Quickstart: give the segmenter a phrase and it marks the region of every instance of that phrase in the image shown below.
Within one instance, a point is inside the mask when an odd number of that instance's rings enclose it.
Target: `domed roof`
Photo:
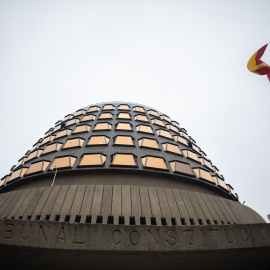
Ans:
[[[27,152],[1,181],[1,189],[6,188],[12,189],[13,185],[23,184],[32,180],[37,182],[39,177],[47,174],[51,175],[56,168],[61,173],[85,171],[89,173],[103,170],[153,174],[201,185],[215,190],[226,197],[237,201],[238,197],[231,186],[225,182],[217,167],[208,158],[204,151],[197,145],[195,141],[179,123],[165,114],[155,109],[139,104],[123,102],[109,102],[90,105],[65,116],[62,121],[58,121],[45,133],[44,137],[40,139],[34,144],[32,149]]]

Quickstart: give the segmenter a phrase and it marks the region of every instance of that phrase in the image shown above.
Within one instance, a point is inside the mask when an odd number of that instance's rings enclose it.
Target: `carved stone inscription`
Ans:
[[[270,247],[270,226],[267,224],[212,226],[130,226],[107,225],[95,224],[74,224],[55,222],[8,220],[1,220],[0,225],[0,245],[11,245],[50,248],[69,249],[102,250],[158,251],[205,250],[256,247]]]

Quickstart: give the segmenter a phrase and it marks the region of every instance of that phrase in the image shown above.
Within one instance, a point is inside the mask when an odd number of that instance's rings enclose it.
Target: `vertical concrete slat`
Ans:
[[[229,222],[232,224],[233,223],[237,223],[237,220],[234,215],[225,202],[226,199],[225,199],[218,197],[216,198],[218,199],[225,210],[226,211],[229,218]]]
[[[72,206],[73,202],[78,186],[76,185],[71,185],[67,193],[62,206],[59,213],[60,215],[60,222],[64,222],[65,220],[66,215],[70,215],[70,210]],[[74,221],[72,220],[71,220],[72,222]]]
[[[131,216],[134,216],[136,224],[140,224],[140,217],[143,216],[141,206],[140,192],[140,188],[136,186],[131,186]],[[150,219],[150,214],[149,216],[149,221]]]
[[[236,224],[240,224],[241,223],[242,215],[242,214],[239,208],[238,207],[238,203],[235,203],[229,200],[226,200],[225,203],[227,204],[228,208],[232,209],[234,213],[234,215],[237,221]]]
[[[89,216],[91,216],[91,207],[92,209],[93,198],[95,190],[95,186],[93,185],[87,185],[85,191],[84,196],[82,201],[82,205],[80,210],[81,220],[82,220],[86,221],[86,217]],[[97,221],[92,219],[91,223],[95,222]]]
[[[179,190],[175,189],[172,190],[172,191],[180,214],[180,219],[184,219],[186,224],[186,225],[190,225],[190,217],[185,204],[183,200],[182,196]],[[182,225],[182,220],[181,223]]]
[[[165,188],[165,194],[167,199],[171,214],[171,217],[175,219],[176,221],[176,225],[181,225],[180,215],[174,195],[172,189]]]
[[[161,216],[162,218],[166,218],[167,225],[171,226],[172,225],[171,220],[171,214],[167,199],[165,193],[164,188],[157,188],[157,193],[160,205],[161,211]]]
[[[119,185],[114,185],[113,187],[112,204],[112,215],[114,218],[114,223],[115,225],[118,224],[118,223],[119,216],[121,216],[122,209],[121,208],[121,186]]]
[[[0,194],[1,195],[0,200],[0,211],[2,211],[2,207],[4,207],[5,203],[11,195],[12,193],[13,192],[8,192],[4,194]]]
[[[12,210],[16,203],[19,199],[21,196],[23,192],[22,190],[19,190],[7,206],[0,217],[3,218],[7,218],[7,217]]]
[[[226,219],[225,217],[218,206],[217,207],[217,203],[214,199],[214,196],[206,194],[206,195],[214,209],[215,209],[215,211],[219,217],[220,221],[220,224],[226,224]]]
[[[191,219],[193,220],[194,224],[194,225],[198,225],[198,217],[192,204],[188,195],[187,191],[183,190],[180,190],[180,193],[183,199],[183,201],[185,205],[190,218]]]
[[[122,201],[121,199],[122,205],[122,216],[124,216],[125,224],[126,225],[130,224],[129,223],[128,220],[131,215],[131,187],[129,186],[124,185],[123,187],[122,185]],[[136,216],[135,218],[135,222],[136,222]],[[140,223],[135,223],[137,224],[139,224]]]
[[[156,188],[152,187],[148,187],[150,202],[151,207],[153,216],[154,217],[156,218],[156,224],[160,226],[161,224],[161,212],[160,205],[157,194]]]
[[[92,223],[96,223],[97,216],[100,216],[101,214],[101,206],[103,194],[103,190],[104,186],[102,185],[96,185],[95,188],[91,210],[92,219]]]
[[[225,225],[229,223],[227,222],[230,221],[230,217],[229,217],[227,212],[221,204],[221,203],[218,197],[216,196],[212,196],[214,203],[215,201],[216,206],[219,210],[220,214],[221,212],[225,218],[225,220],[223,220],[223,221]]]
[[[142,216],[145,217],[146,223],[146,225],[151,225],[151,217],[153,216],[151,207],[150,202],[149,194],[148,191],[147,187],[140,187],[140,196],[141,206]]]
[[[80,216],[80,212],[84,196],[86,187],[86,185],[79,185],[76,192],[72,205],[70,211],[70,220],[71,222],[74,221],[77,215]],[[86,220],[81,218],[81,223],[84,223],[85,221]]]
[[[14,197],[15,197],[18,192],[19,191],[13,191],[15,192],[11,192],[10,196],[8,197],[6,201],[2,206],[0,212],[0,217],[2,217],[2,215],[8,207],[12,201]]]
[[[102,201],[101,212],[101,216],[103,216],[103,224],[107,224],[108,216],[111,216],[112,206],[112,185],[104,185],[103,197]]]
[[[194,195],[196,198],[200,207],[201,208],[204,215],[206,219],[206,221],[208,220],[208,222],[206,222],[206,225],[209,225],[207,224],[211,223],[211,219],[212,220],[212,224],[214,224],[212,217],[208,209],[206,204],[201,195],[201,193],[195,192],[194,191]]]

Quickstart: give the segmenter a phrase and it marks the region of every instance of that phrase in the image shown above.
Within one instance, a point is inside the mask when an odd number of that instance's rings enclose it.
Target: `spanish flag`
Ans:
[[[265,45],[256,52],[253,55],[248,62],[247,66],[248,70],[256,74],[261,75],[267,75],[267,76],[270,82],[270,66],[264,62],[260,60],[264,53],[269,43]]]

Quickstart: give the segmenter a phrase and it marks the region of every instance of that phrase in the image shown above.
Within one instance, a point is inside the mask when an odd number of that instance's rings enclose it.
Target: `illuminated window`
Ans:
[[[129,112],[130,108],[128,105],[119,105],[118,108],[120,110],[128,110]]]
[[[183,155],[182,154],[178,146],[176,145],[174,145],[170,143],[164,143],[162,144],[164,151],[175,154],[179,155]]]
[[[167,129],[171,130],[177,133],[178,133],[178,128],[172,125],[166,125]]]
[[[165,124],[163,123],[164,122],[158,119],[154,119],[153,118],[152,123],[159,126],[165,127]]]
[[[113,119],[113,115],[110,113],[101,113],[99,117],[99,119]]]
[[[32,152],[28,157],[26,161],[28,161],[38,157],[42,154],[43,150],[37,150],[33,152]]]
[[[194,160],[192,161],[200,162],[197,156],[194,152],[187,150],[182,150],[182,151],[186,158],[187,157],[189,159]]]
[[[145,122],[149,122],[147,116],[143,115],[136,115],[135,118],[135,120]]]
[[[170,132],[163,130],[159,129],[161,130],[156,130],[156,131],[158,135],[158,136],[167,138],[172,139],[173,139],[172,134],[171,136]]]
[[[61,149],[62,143],[56,143],[48,145],[42,153],[42,155],[44,155],[55,152],[59,151],[60,147]]]
[[[147,168],[151,168],[163,170],[168,170],[164,160],[163,158],[159,157],[146,156],[141,159],[142,161],[143,166]]]
[[[92,121],[96,119],[96,117],[95,116],[90,114],[91,115],[86,115],[82,118],[81,122]]]
[[[63,148],[64,149],[68,149],[73,148],[82,147],[83,143],[84,143],[84,139],[78,138],[73,138],[75,139],[71,139],[67,140]]]
[[[157,112],[153,110],[149,110],[148,113],[150,115],[154,116],[159,117],[158,113]]]
[[[171,122],[171,120],[168,116],[164,115],[163,116],[162,114],[161,119],[166,121],[168,122]]]
[[[117,117],[117,119],[131,119],[130,114],[128,113],[119,113]]]
[[[69,168],[73,167],[74,164],[76,160],[76,158],[71,156],[64,156],[66,157],[61,157],[55,158],[54,162],[53,163],[50,167],[51,169],[55,169],[55,167],[58,168]]]
[[[74,116],[70,114],[66,116],[65,117],[63,120],[63,122],[69,120],[71,120]]]
[[[112,158],[111,166],[129,166],[133,167],[136,166],[136,162],[133,154],[114,154]]]
[[[75,117],[80,115],[85,114],[86,111],[84,110],[80,110],[76,112],[74,116]]]
[[[137,106],[133,109],[134,112],[138,112],[145,113],[145,112],[144,108]]]
[[[116,130],[121,130],[132,131],[132,127],[130,123],[118,123],[116,127]]]
[[[205,166],[211,170],[213,170],[212,165],[210,161],[204,158],[199,157],[199,159],[201,163],[201,164]]]
[[[29,169],[26,173],[25,175],[27,175],[37,173],[44,172],[47,168],[50,162],[46,161],[38,161],[40,162],[32,163]]]
[[[214,184],[215,184],[214,180],[212,179],[211,174],[207,171],[204,170],[200,168],[195,168],[193,169],[196,175],[199,179],[205,180]]]
[[[73,120],[69,120],[66,124],[66,126],[70,126],[78,123],[79,121],[79,119],[71,119]]]
[[[128,136],[116,136],[115,138],[114,145],[132,146],[134,146],[134,143],[132,137]]]
[[[111,130],[111,125],[108,123],[97,123],[94,129],[94,131],[102,131]]]
[[[95,106],[91,107],[90,107],[88,111],[89,112],[97,112],[101,109],[99,107]]]
[[[67,129],[66,130],[60,131],[55,138],[56,139],[61,138],[67,136],[71,133],[71,130]]]
[[[84,154],[81,161],[79,165],[79,167],[88,166],[100,166],[104,165],[104,164],[106,160],[106,156],[105,156],[101,154]]]
[[[92,136],[89,141],[87,145],[88,146],[97,146],[108,145],[109,140],[110,139],[105,136]]]
[[[73,134],[80,133],[89,132],[91,127],[88,125],[81,125],[77,126],[73,132]]]
[[[151,127],[150,126],[140,125],[136,127],[136,130],[139,132],[153,134],[153,131]]]
[[[171,162],[170,163],[170,164],[172,171],[176,173],[183,174],[191,176],[195,177],[194,176],[194,174],[192,170],[189,165],[189,164],[184,163],[177,161],[173,161]]]
[[[113,110],[116,108],[112,105],[105,105],[102,110]]]
[[[21,168],[21,169],[14,171],[11,175],[8,181],[9,181],[19,178],[23,177],[26,172],[28,169],[29,168]]]
[[[142,138],[144,139],[141,139],[137,142],[139,142],[139,146],[141,147],[153,149],[158,150],[160,150],[158,144],[156,140],[154,139]]]
[[[52,141],[55,137],[56,136],[49,136],[45,138],[44,139],[41,143],[40,146]]]
[[[188,144],[186,140],[186,139],[183,138],[179,136],[174,136],[174,139],[175,141],[187,146],[188,146]]]

